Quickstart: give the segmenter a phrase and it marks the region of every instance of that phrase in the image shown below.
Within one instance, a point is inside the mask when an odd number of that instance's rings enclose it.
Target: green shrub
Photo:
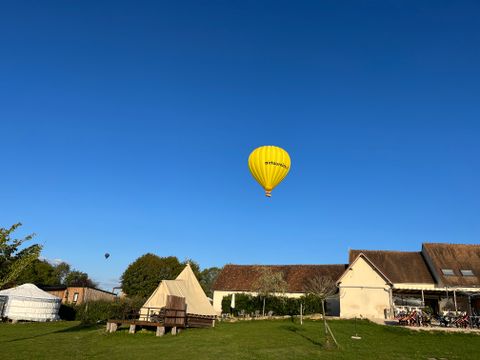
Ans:
[[[76,307],[72,305],[68,304],[61,304],[59,309],[59,313],[58,313],[61,320],[71,321],[75,320],[76,316]]]
[[[119,299],[116,299],[112,302],[101,300],[95,301],[91,301],[87,303],[76,306],[76,320],[80,320],[83,324],[92,324],[105,321],[109,319],[120,319],[135,318],[144,302],[144,298],[123,298]]]
[[[307,314],[315,314],[322,313],[322,300],[317,296],[310,294],[305,296],[301,297],[304,307],[304,313]],[[324,305],[326,306],[325,310],[328,315],[329,310],[328,307],[328,302]]]
[[[93,324],[102,321],[107,320],[110,316],[112,304],[111,302],[101,300],[99,301],[92,301],[85,303],[76,306],[77,311],[76,316],[76,320],[80,320],[84,324]]]
[[[299,298],[289,298],[282,296],[268,296],[265,300],[265,313],[272,311],[274,315],[282,316],[285,315],[294,315],[299,314],[300,304],[303,304],[303,313],[306,314],[322,313],[321,299],[314,295],[306,295]],[[263,307],[263,297],[243,293],[235,295],[235,309],[233,309],[233,314],[236,315],[242,311],[247,314],[255,313],[255,311],[262,311]],[[222,298],[222,313],[230,313],[231,295]]]

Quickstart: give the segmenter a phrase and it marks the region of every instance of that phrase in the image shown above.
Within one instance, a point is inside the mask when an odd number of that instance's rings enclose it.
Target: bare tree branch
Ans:
[[[323,276],[317,276],[308,280],[307,284],[305,286],[304,290],[308,293],[316,296],[323,300],[335,294],[337,290],[335,282],[331,278]]]

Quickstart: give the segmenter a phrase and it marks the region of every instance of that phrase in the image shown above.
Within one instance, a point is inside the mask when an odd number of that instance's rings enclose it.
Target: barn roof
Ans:
[[[214,290],[237,291],[254,291],[254,284],[256,279],[261,275],[265,267],[274,272],[282,272],[284,280],[288,283],[287,292],[304,292],[308,280],[317,276],[322,276],[330,278],[335,281],[341,276],[348,266],[348,264],[318,265],[237,265],[229,264],[224,266],[214,285]]]
[[[113,292],[95,287],[87,286],[71,286],[60,285],[56,286],[40,286],[41,289],[48,292],[53,291],[62,291],[70,289],[77,288],[88,289],[102,292],[116,296],[117,294]]]
[[[349,255],[349,263],[351,264],[360,254],[364,254],[391,282],[396,283],[424,283],[431,284],[435,283],[421,252],[384,251],[382,250],[350,250]]]
[[[430,261],[432,267],[438,277],[439,282],[445,286],[462,286],[469,287],[480,286],[480,244],[471,245],[461,244],[435,243],[423,243],[422,250]],[[453,271],[453,275],[445,275],[441,269],[449,269]],[[470,270],[473,275],[466,275],[462,274],[461,270]]]

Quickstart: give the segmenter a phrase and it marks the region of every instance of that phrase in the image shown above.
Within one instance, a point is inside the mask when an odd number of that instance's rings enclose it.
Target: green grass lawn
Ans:
[[[82,327],[77,322],[0,324],[0,354],[7,359],[61,359],[68,358],[83,359],[87,358],[112,359],[144,359],[162,358],[171,360],[178,359],[191,359],[195,360],[212,359],[218,360],[229,359],[424,359],[432,358],[461,359],[480,359],[480,335],[468,334],[433,332],[417,332],[405,329],[378,325],[363,321],[356,323],[361,340],[353,340],[349,337],[354,334],[354,322],[343,320],[330,321],[330,325],[342,349],[325,349],[322,323],[318,321],[308,321],[301,326],[288,320],[274,320],[270,321],[254,321],[231,323],[221,323],[210,329],[189,329],[176,336],[168,334],[163,337],[155,337],[153,331],[143,332],[131,335],[124,329],[112,334],[107,334],[104,327]]]

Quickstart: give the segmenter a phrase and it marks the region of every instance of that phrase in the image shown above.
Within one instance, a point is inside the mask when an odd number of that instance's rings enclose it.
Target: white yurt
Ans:
[[[42,322],[59,320],[58,312],[61,304],[61,299],[42,290],[33,284],[27,284],[0,291],[0,296],[7,299],[4,307],[2,316],[15,321],[21,320],[32,321],[38,321]]]

